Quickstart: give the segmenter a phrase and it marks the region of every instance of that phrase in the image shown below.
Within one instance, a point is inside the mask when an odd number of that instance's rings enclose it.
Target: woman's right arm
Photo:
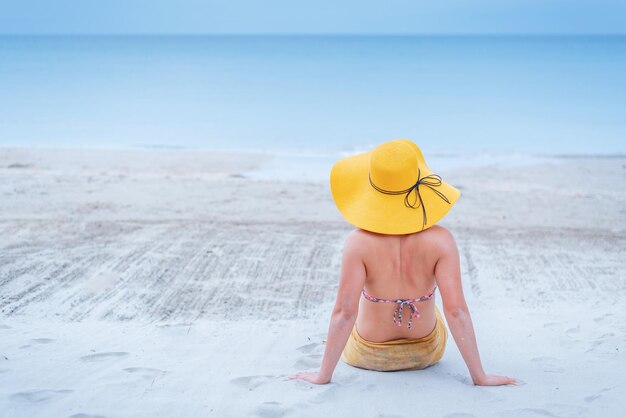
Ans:
[[[469,370],[474,385],[490,386],[510,384],[516,384],[515,379],[505,376],[498,376],[486,374],[483,369],[480,358],[472,321],[463,293],[460,268],[460,260],[457,246],[450,232],[443,228],[439,227],[437,232],[441,235],[439,241],[441,254],[435,268],[435,277],[441,294],[445,316],[452,335]]]

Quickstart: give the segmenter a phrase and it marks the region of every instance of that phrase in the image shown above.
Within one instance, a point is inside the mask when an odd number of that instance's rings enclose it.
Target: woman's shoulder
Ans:
[[[420,232],[413,235],[418,239],[427,240],[429,245],[430,245],[444,251],[448,251],[452,248],[456,248],[456,243],[453,234],[446,228],[439,225],[435,225],[425,230]]]
[[[349,232],[346,238],[345,242],[346,246],[354,246],[361,245],[365,241],[371,238],[371,233],[365,230],[359,229],[358,228]]]
[[[349,232],[346,238],[344,248],[352,252],[364,253],[369,248],[375,247],[380,239],[384,238],[384,235],[357,228]]]
[[[453,239],[452,233],[446,228],[440,225],[434,225],[423,231],[416,233],[415,235],[423,234],[431,236],[441,240],[448,240]]]

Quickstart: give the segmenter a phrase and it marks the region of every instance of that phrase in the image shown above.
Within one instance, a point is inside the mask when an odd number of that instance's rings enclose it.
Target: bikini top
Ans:
[[[394,312],[393,318],[396,325],[401,326],[402,324],[402,312],[405,305],[411,309],[411,314],[406,328],[411,329],[413,318],[419,317],[419,312],[414,303],[432,299],[437,287],[435,284],[435,288],[432,291],[425,295],[415,299],[383,299],[374,297],[368,294],[363,287],[362,293],[366,299],[373,302],[394,303],[398,303],[398,306]]]

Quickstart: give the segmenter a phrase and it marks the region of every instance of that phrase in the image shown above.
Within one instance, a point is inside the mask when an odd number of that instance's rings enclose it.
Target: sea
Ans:
[[[367,150],[384,141],[403,137],[418,143],[425,155],[455,161],[481,161],[490,159],[588,155],[611,156],[626,154],[626,36],[535,36],[515,35],[505,36],[417,35],[413,36],[325,35],[140,35],[126,36],[0,35],[0,147],[49,147],[211,149],[272,153],[292,162],[292,157],[329,159]]]

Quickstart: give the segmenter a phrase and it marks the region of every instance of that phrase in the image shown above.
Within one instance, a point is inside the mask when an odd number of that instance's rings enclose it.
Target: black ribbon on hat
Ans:
[[[382,189],[374,184],[371,178],[371,173],[369,173],[369,182],[374,189],[381,193],[391,195],[398,195],[405,194],[404,202],[405,206],[413,209],[422,208],[423,218],[422,231],[427,223],[427,218],[425,206],[419,190],[420,185],[426,186],[447,203],[450,204],[449,200],[445,195],[435,188],[442,184],[442,180],[440,176],[436,174],[431,174],[427,176],[420,178],[421,171],[418,167],[418,180],[414,185],[404,190],[396,191],[391,191]],[[414,191],[414,197],[412,201],[410,200],[410,196]]]

